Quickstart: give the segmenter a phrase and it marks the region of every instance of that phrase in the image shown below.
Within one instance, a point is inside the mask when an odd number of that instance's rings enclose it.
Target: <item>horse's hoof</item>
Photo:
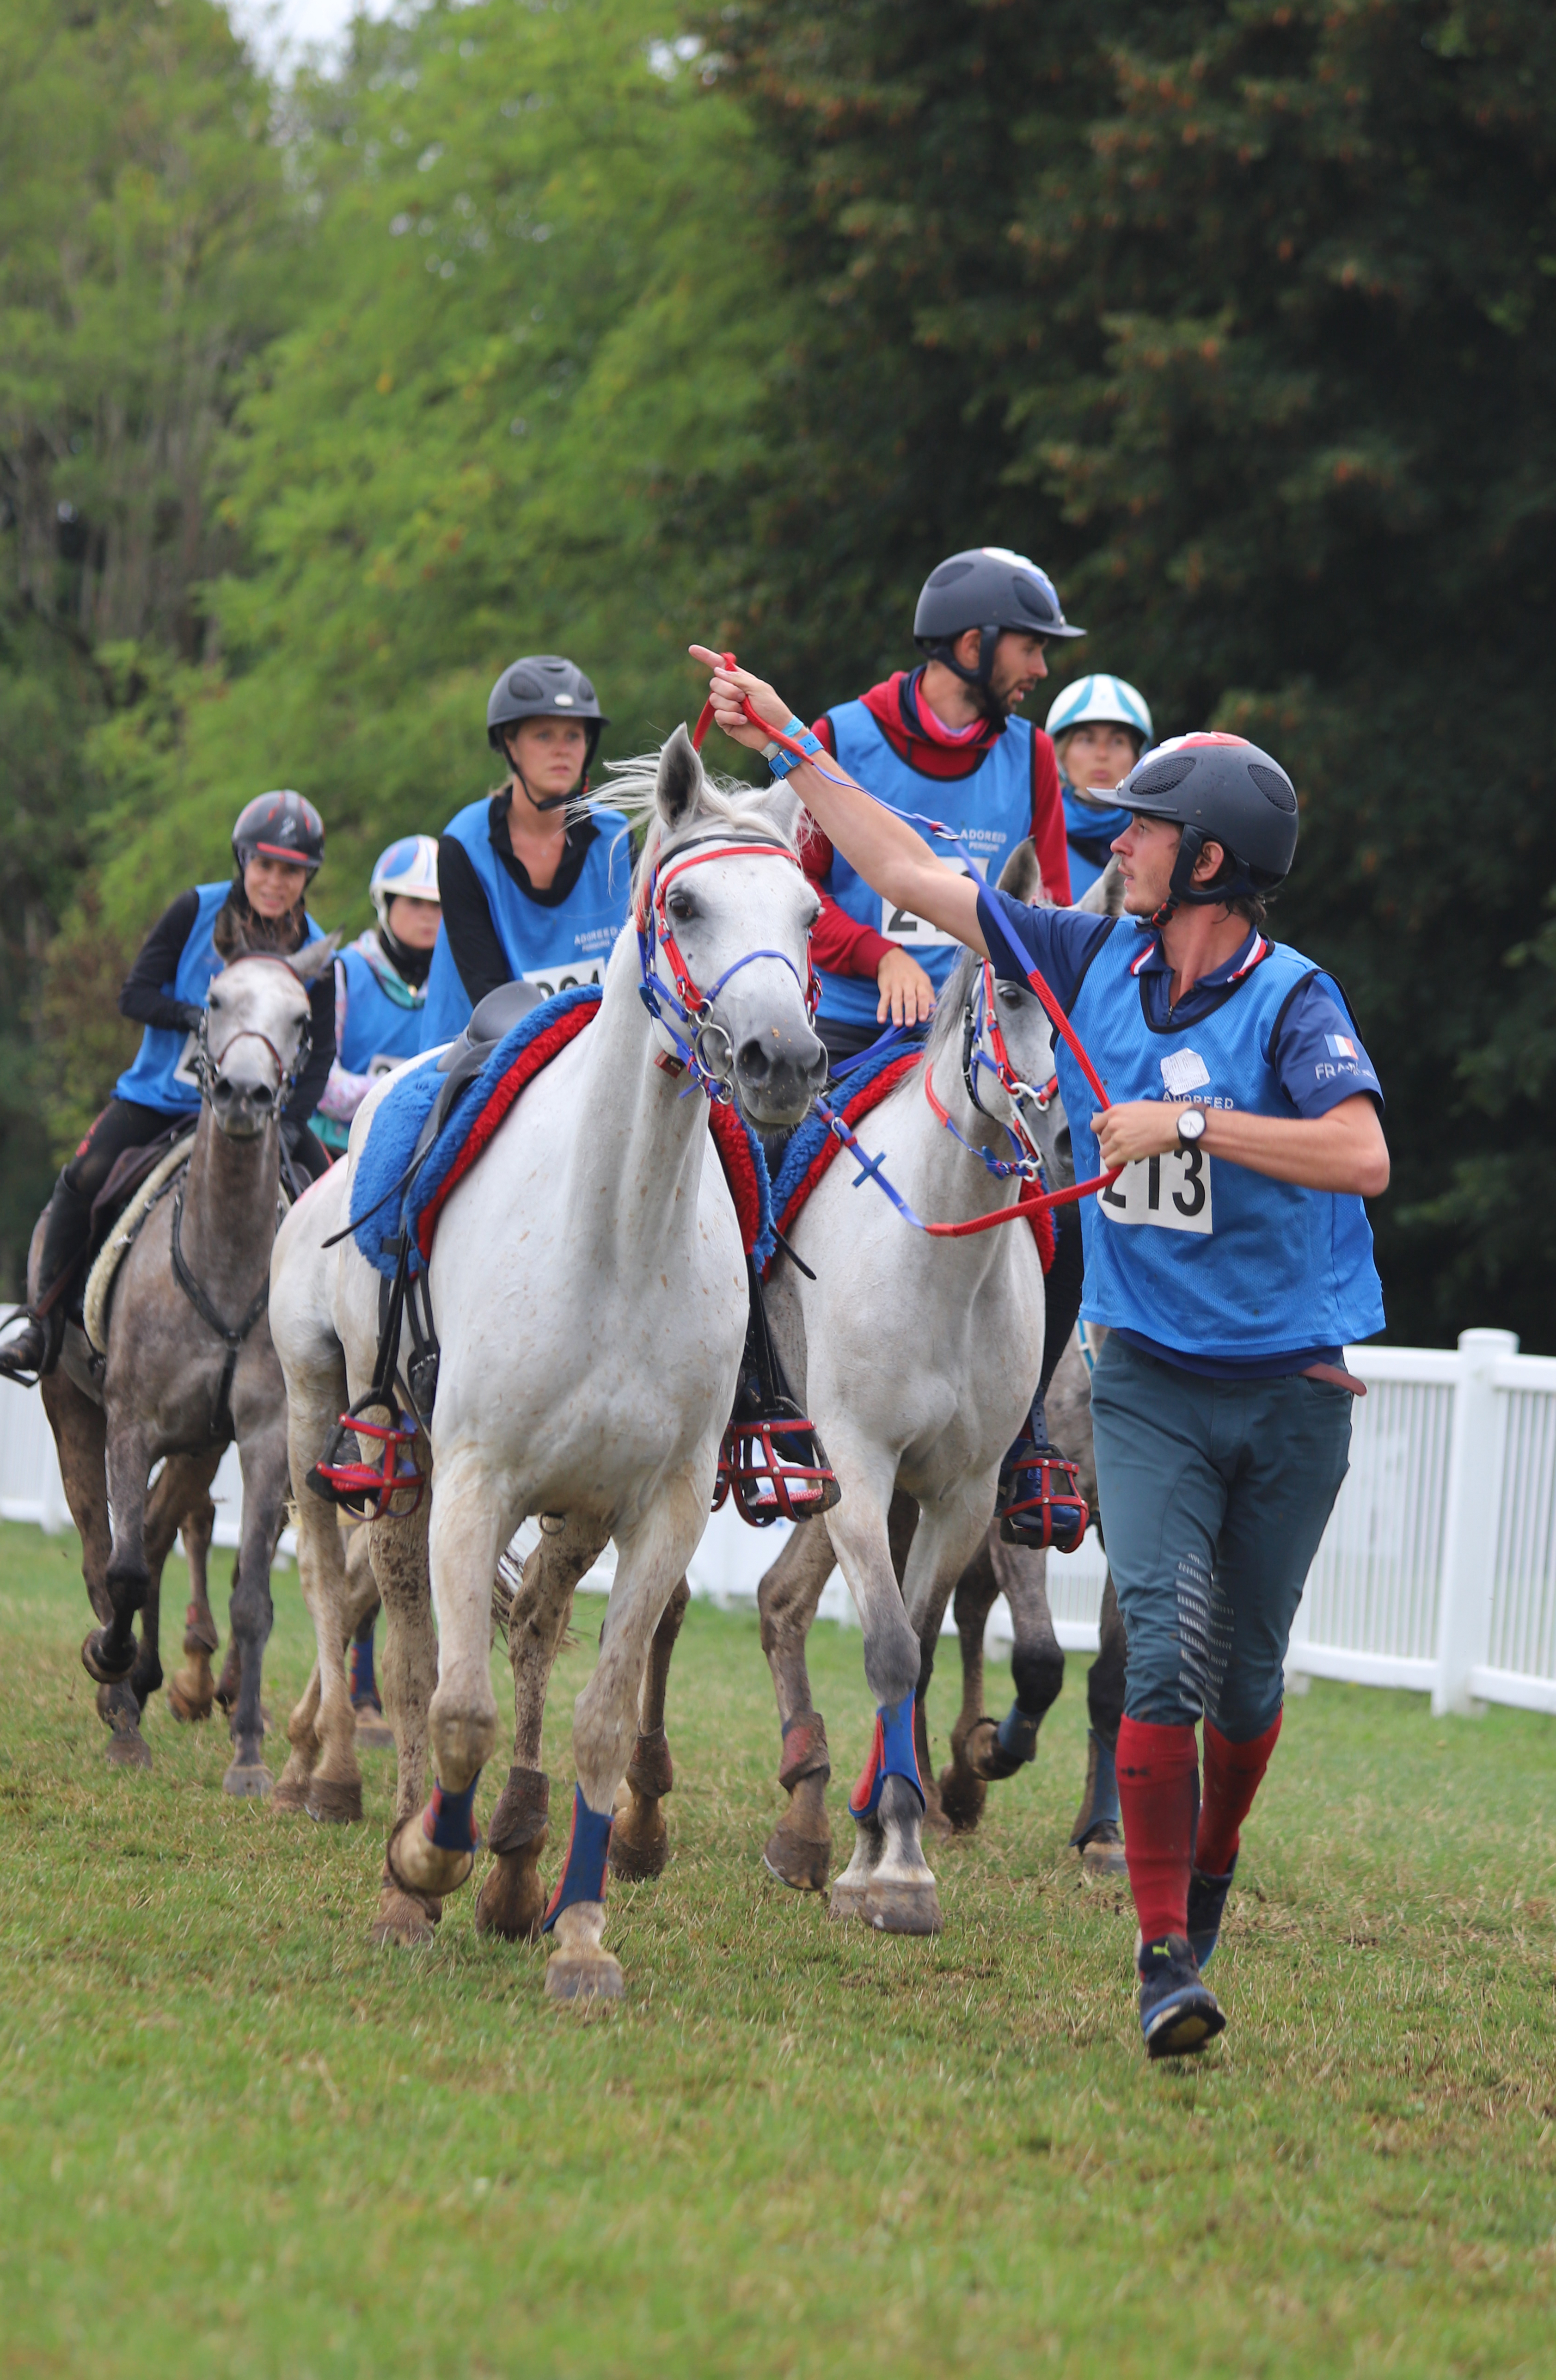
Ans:
[[[867,1887],[864,1882],[851,1880],[845,1876],[838,1879],[832,1886],[828,1907],[828,1917],[832,1922],[845,1923],[862,1918]]]
[[[475,1865],[475,1852],[447,1851],[434,1845],[424,1832],[421,1812],[404,1821],[392,1833],[385,1854],[390,1880],[413,1896],[441,1900],[468,1883]]]
[[[223,1792],[238,1798],[265,1799],[273,1791],[274,1780],[268,1767],[261,1762],[241,1762],[235,1759],[229,1767],[223,1779]]]
[[[380,1712],[374,1710],[371,1706],[363,1706],[356,1710],[355,1721],[355,1742],[358,1750],[393,1750],[395,1742],[392,1730]]]
[[[109,1632],[104,1629],[95,1629],[89,1632],[81,1645],[81,1660],[89,1674],[100,1684],[113,1685],[122,1682],[133,1670],[138,1650],[132,1640],[117,1664],[104,1656],[104,1647]]]
[[[1091,1881],[1112,1883],[1128,1878],[1128,1867],[1123,1842],[1114,1834],[1094,1836],[1080,1848],[1082,1875]]]
[[[925,1937],[940,1933],[943,1924],[936,1887],[932,1877],[923,1882],[884,1880],[873,1876],[862,1895],[862,1915],[874,1929],[896,1935]]]
[[[924,1814],[924,1831],[947,1836],[975,1832],[983,1815],[986,1799],[986,1787],[981,1776],[970,1767],[954,1764],[942,1773],[934,1801],[937,1801],[942,1822],[940,1828],[934,1827],[929,1805]]]
[[[967,1736],[962,1754],[963,1762],[976,1779],[986,1781],[1002,1781],[1016,1774],[1034,1755],[1010,1751],[1000,1742],[998,1726],[995,1719],[986,1715],[980,1718]]]
[[[358,1779],[336,1780],[313,1777],[305,1791],[304,1805],[308,1815],[317,1822],[347,1824],[361,1821],[363,1815],[361,1784]]]
[[[659,1798],[637,1795],[624,1780],[616,1796],[612,1828],[608,1857],[610,1872],[624,1881],[651,1880],[663,1873],[669,1861],[669,1830]]]
[[[545,1992],[546,1998],[573,2004],[595,2000],[614,2001],[624,1996],[624,1976],[619,1961],[609,1953],[597,1950],[591,1957],[558,1949],[549,1959],[546,1969]]]
[[[181,1723],[198,1723],[211,1718],[214,1696],[209,1691],[201,1697],[187,1691],[180,1682],[180,1672],[167,1682],[165,1692],[167,1706],[175,1718]]]
[[[275,1785],[268,1800],[272,1814],[292,1815],[303,1815],[306,1810],[306,1786],[294,1780],[288,1780],[284,1776]]]
[[[152,1755],[136,1723],[115,1724],[105,1755],[108,1763],[115,1767],[149,1770],[152,1767]]]
[[[763,1861],[769,1873],[787,1888],[802,1892],[819,1892],[826,1889],[830,1871],[832,1846],[829,1831],[824,1838],[802,1837],[789,1831],[781,1820],[763,1851]]]
[[[516,1852],[494,1854],[476,1900],[475,1923],[477,1934],[493,1934],[510,1942],[538,1940],[547,1898],[537,1864],[545,1838],[544,1832]]]
[[[386,1882],[381,1889],[380,1908],[371,1926],[370,1937],[375,1945],[408,1948],[425,1947],[435,1939],[435,1929],[441,1918],[440,1902],[434,1899],[423,1900],[401,1890],[397,1886]]]

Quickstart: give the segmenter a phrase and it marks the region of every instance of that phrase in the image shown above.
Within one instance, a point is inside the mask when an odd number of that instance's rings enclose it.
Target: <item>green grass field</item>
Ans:
[[[1133,1917],[1118,1895],[1082,1888],[1064,1843],[1080,1779],[1085,1704],[1076,1660],[1032,1771],[994,1792],[983,1837],[933,1854],[947,1923],[934,1943],[872,1938],[775,1885],[758,1861],[776,1806],[774,1718],[754,1618],[693,1607],[670,1691],[673,1864],[658,1884],[614,1890],[610,1937],[629,1975],[626,2004],[585,2017],[543,2001],[541,1952],[476,1941],[466,1891],[423,1954],[369,1948],[391,1755],[372,1756],[366,1828],[327,1829],[223,1798],[223,1731],[179,1730],[156,1700],[151,1776],[111,1772],[77,1645],[87,1621],[74,1542],[0,1528],[4,1989],[0,2010],[0,2365],[6,2374],[567,2375],[1140,2374],[1550,2374],[1556,2233],[1551,1929],[1556,1890],[1556,1727],[1517,1713],[1437,1723],[1417,1697],[1322,1686],[1293,1704],[1217,1961],[1230,2030],[1197,2065],[1146,2067],[1129,1991]],[[840,1769],[862,1755],[868,1712],[856,1633],[819,1627],[813,1670]],[[305,1676],[309,1646],[295,1572],[281,1574],[266,1700],[279,1715]],[[549,1759],[559,1809],[572,1788],[568,1722],[600,1608],[586,1599],[558,1677]]]

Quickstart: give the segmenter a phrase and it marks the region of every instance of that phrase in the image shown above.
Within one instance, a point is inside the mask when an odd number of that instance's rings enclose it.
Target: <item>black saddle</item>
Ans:
[[[462,1092],[479,1073],[494,1049],[526,1014],[541,1003],[544,995],[537,987],[519,980],[496,987],[478,1002],[464,1030],[438,1061],[437,1070],[444,1079],[416,1140],[406,1176],[412,1177],[433,1145]]]

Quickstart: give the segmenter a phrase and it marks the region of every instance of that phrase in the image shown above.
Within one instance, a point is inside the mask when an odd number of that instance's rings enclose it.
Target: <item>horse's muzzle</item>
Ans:
[[[232,1139],[246,1139],[259,1136],[271,1121],[276,1111],[276,1092],[265,1082],[239,1082],[219,1075],[211,1087],[211,1103],[218,1127]]]
[[[763,1127],[790,1126],[802,1122],[814,1096],[824,1088],[827,1072],[826,1050],[808,1028],[768,1027],[766,1031],[750,1035],[735,1050],[733,1063],[734,1081],[742,1107],[753,1123]]]

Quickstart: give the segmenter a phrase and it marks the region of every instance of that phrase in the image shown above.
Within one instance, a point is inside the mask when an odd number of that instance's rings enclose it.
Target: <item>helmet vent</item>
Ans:
[[[1259,762],[1251,761],[1248,764],[1249,775],[1268,801],[1276,808],[1289,815],[1297,809],[1297,803],[1294,790],[1285,776]]]
[[[1018,576],[1015,580],[1015,590],[1018,601],[1023,611],[1043,621],[1051,621],[1055,616],[1055,608],[1043,589],[1025,577]]]
[[[972,572],[976,565],[971,559],[955,559],[944,563],[932,573],[927,582],[930,587],[938,589],[951,586]]]
[[[509,674],[508,690],[514,698],[522,699],[544,698],[544,687],[527,672],[514,670]]]
[[[1125,781],[1118,790],[1125,803],[1135,792],[1152,796],[1169,792],[1186,779],[1197,764],[1193,756],[1180,755],[1166,759]]]

